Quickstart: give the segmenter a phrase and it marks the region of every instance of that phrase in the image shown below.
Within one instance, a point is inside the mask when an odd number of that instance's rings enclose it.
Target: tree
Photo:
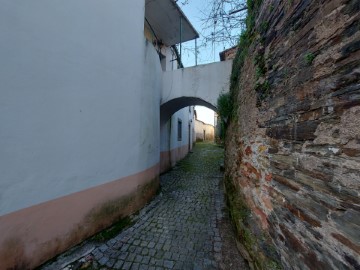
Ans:
[[[246,7],[246,0],[212,0],[208,10],[203,11],[202,17],[203,27],[202,32],[203,44],[213,43],[216,45],[222,45],[225,47],[230,47],[234,46],[238,43],[238,39],[241,32],[245,27],[245,21],[247,8]]]
[[[226,49],[237,45],[241,33],[245,28],[245,20],[247,12],[246,0],[203,0],[206,6],[203,10],[199,11],[199,17],[201,21],[200,38],[197,48],[198,49],[197,54],[205,50],[211,46],[212,50],[212,57],[214,62],[216,57],[215,48]],[[196,54],[194,46],[190,45],[182,47],[184,53]],[[178,0],[177,3],[183,5],[183,6],[191,4],[192,0]],[[205,62],[209,62],[208,58]]]

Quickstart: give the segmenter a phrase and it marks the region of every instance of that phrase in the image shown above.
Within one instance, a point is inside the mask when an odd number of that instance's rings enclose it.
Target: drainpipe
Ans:
[[[195,66],[197,66],[197,37],[195,40]]]
[[[180,16],[180,62],[183,62],[181,61],[182,57],[182,16]]]
[[[177,45],[172,45],[171,47],[173,50],[176,56],[176,61],[177,59],[178,65],[181,69],[182,68],[184,67],[180,58],[181,56],[180,57],[179,52],[176,46]]]

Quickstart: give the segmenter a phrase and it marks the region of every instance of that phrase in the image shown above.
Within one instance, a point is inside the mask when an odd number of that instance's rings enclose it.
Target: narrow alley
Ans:
[[[73,250],[69,253],[81,253],[81,257],[70,263],[61,259],[71,258],[71,254],[64,254],[51,264],[46,265],[41,269],[180,269],[248,269],[246,263],[238,252],[236,247],[235,238],[225,206],[222,177],[219,167],[223,153],[223,149],[213,144],[199,142],[189,155],[169,172],[161,176],[161,189],[158,195],[134,217],[132,225],[113,238],[102,244],[87,243],[88,252]]]

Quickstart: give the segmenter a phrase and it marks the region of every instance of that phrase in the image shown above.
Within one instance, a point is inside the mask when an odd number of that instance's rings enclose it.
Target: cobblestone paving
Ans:
[[[222,173],[218,170],[223,151],[220,147],[210,144],[197,144],[193,153],[181,162],[171,171],[161,176],[161,193],[137,215],[135,223],[114,238],[95,248],[89,255],[93,260],[91,269],[207,269],[248,269],[244,261],[236,250],[235,242],[224,239],[233,239],[234,236],[227,215],[224,211],[225,204],[222,186]],[[229,229],[225,232],[220,231],[225,221]]]

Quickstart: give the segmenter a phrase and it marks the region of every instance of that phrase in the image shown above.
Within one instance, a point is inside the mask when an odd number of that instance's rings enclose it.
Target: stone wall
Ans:
[[[238,209],[231,210],[239,231],[244,254],[255,268],[316,269],[360,269],[360,30],[360,2],[356,0],[283,1],[269,0],[262,3],[256,16],[253,38],[239,76],[238,87],[234,93],[236,112],[228,128],[226,147],[226,171],[228,190],[234,189],[237,197],[231,199],[237,203]]]

